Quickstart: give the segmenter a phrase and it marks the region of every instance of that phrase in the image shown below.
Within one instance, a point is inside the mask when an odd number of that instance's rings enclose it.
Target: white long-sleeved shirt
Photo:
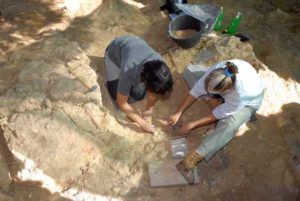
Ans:
[[[236,75],[236,81],[234,87],[224,93],[219,94],[223,97],[225,102],[215,108],[212,112],[214,116],[218,119],[220,119],[233,114],[237,112],[245,106],[249,106],[257,110],[260,106],[263,99],[264,87],[263,83],[261,79],[258,75],[256,71],[248,62],[236,59],[229,61],[235,64],[238,68],[238,72]],[[227,61],[223,61],[211,67],[206,71],[205,75],[200,78],[193,87],[190,91],[190,93],[193,97],[197,98],[208,93],[205,89],[205,79],[214,69],[224,68]]]

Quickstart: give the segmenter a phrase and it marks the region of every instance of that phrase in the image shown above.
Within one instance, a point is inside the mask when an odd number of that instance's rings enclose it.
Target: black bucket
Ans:
[[[170,22],[169,27],[169,34],[172,39],[179,45],[184,48],[190,48],[196,45],[200,40],[201,35],[202,35],[201,31],[204,24],[204,23],[199,20],[192,17],[184,14],[185,15],[180,15]],[[175,31],[184,30],[188,30],[186,29],[191,29],[196,31],[197,33],[191,37],[187,38],[178,38],[173,36],[173,32]]]

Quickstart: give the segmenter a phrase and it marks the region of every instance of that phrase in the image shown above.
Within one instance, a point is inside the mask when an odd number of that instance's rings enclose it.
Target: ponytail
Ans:
[[[226,62],[224,70],[224,74],[226,78],[226,79],[230,78],[232,83],[232,86],[234,86],[236,79],[236,74],[238,73],[238,69],[236,65],[234,63],[230,62]]]
[[[234,63],[230,62],[226,62],[225,67],[223,68],[217,69],[212,72],[207,76],[205,80],[206,90],[210,93],[217,93],[215,94],[221,93],[231,88],[235,85],[236,77],[237,72],[238,74],[238,69],[236,65]]]

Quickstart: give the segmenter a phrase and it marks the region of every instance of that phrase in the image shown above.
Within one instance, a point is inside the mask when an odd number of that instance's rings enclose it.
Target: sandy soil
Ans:
[[[300,5],[295,1],[229,1],[221,0],[192,2],[205,2],[225,6],[225,24],[240,10],[244,14],[239,30],[251,39],[249,44],[240,43],[238,39],[219,34],[213,37],[204,37],[195,48],[184,50],[177,46],[166,34],[169,20],[165,13],[158,11],[162,1],[139,0],[139,4],[128,4],[121,0],[89,1],[84,5],[75,6],[69,1],[12,1],[0,0],[0,24],[0,93],[2,102],[11,92],[18,93],[18,86],[34,76],[34,72],[40,70],[27,65],[32,60],[42,60],[49,65],[39,65],[44,68],[39,76],[44,77],[43,70],[56,69],[63,75],[67,75],[64,65],[55,59],[57,47],[64,47],[68,50],[79,49],[85,67],[90,66],[97,74],[103,102],[96,106],[91,103],[84,105],[79,101],[86,101],[86,97],[72,97],[63,103],[59,101],[64,85],[68,85],[69,81],[58,83],[54,89],[49,91],[50,103],[43,100],[42,106],[32,100],[20,105],[16,100],[6,100],[6,104],[1,103],[1,126],[5,132],[0,132],[1,154],[6,162],[0,165],[7,166],[13,179],[13,183],[0,189],[0,199],[20,201],[35,200],[170,200],[186,201],[211,200],[288,200],[295,201],[300,199],[300,137],[299,131],[300,107],[299,64],[300,30],[299,17]],[[174,136],[171,129],[163,124],[166,117],[175,111],[188,89],[181,76],[184,68],[188,63],[201,63],[208,66],[223,59],[234,58],[244,59],[252,63],[264,80],[267,89],[264,103],[258,114],[258,121],[248,124],[239,131],[239,136],[208,162],[203,162],[198,165],[201,181],[199,185],[164,188],[150,188],[147,164],[154,160],[166,160],[171,158],[168,139]],[[168,101],[161,101],[156,105],[153,116],[153,122],[160,130],[153,136],[142,132],[139,128],[114,110],[104,86],[104,76],[103,55],[106,47],[114,37],[127,33],[139,35],[158,51],[162,53],[174,76],[176,89]],[[210,111],[206,102],[198,100],[184,115],[182,121],[194,119]],[[194,130],[188,139],[190,151],[197,146],[214,125]],[[40,173],[37,169],[41,170],[62,187],[55,192],[41,182],[34,182],[34,175]],[[66,133],[51,133],[49,138],[47,128],[50,124],[54,130],[65,129]],[[76,90],[84,91],[73,75],[67,78],[73,79],[71,83],[77,86]],[[33,171],[29,168],[31,159],[38,167]],[[28,158],[21,160],[13,149]],[[134,104],[141,111],[145,102]],[[86,83],[91,84],[93,79],[85,79]]]
[[[196,35],[197,31],[190,29],[186,30],[184,30],[174,31],[172,34],[174,38],[183,39],[190,38]]]

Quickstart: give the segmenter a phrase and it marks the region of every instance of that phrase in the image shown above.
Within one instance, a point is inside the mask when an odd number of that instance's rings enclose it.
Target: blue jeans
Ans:
[[[241,109],[241,110],[234,114],[221,119],[217,122],[216,127],[213,132],[209,134],[197,148],[196,150],[200,155],[204,156],[206,160],[209,160],[215,153],[221,149],[231,141],[235,136],[235,134],[240,127],[242,125],[250,120],[253,114],[255,114],[255,110],[250,107],[245,107]]]

